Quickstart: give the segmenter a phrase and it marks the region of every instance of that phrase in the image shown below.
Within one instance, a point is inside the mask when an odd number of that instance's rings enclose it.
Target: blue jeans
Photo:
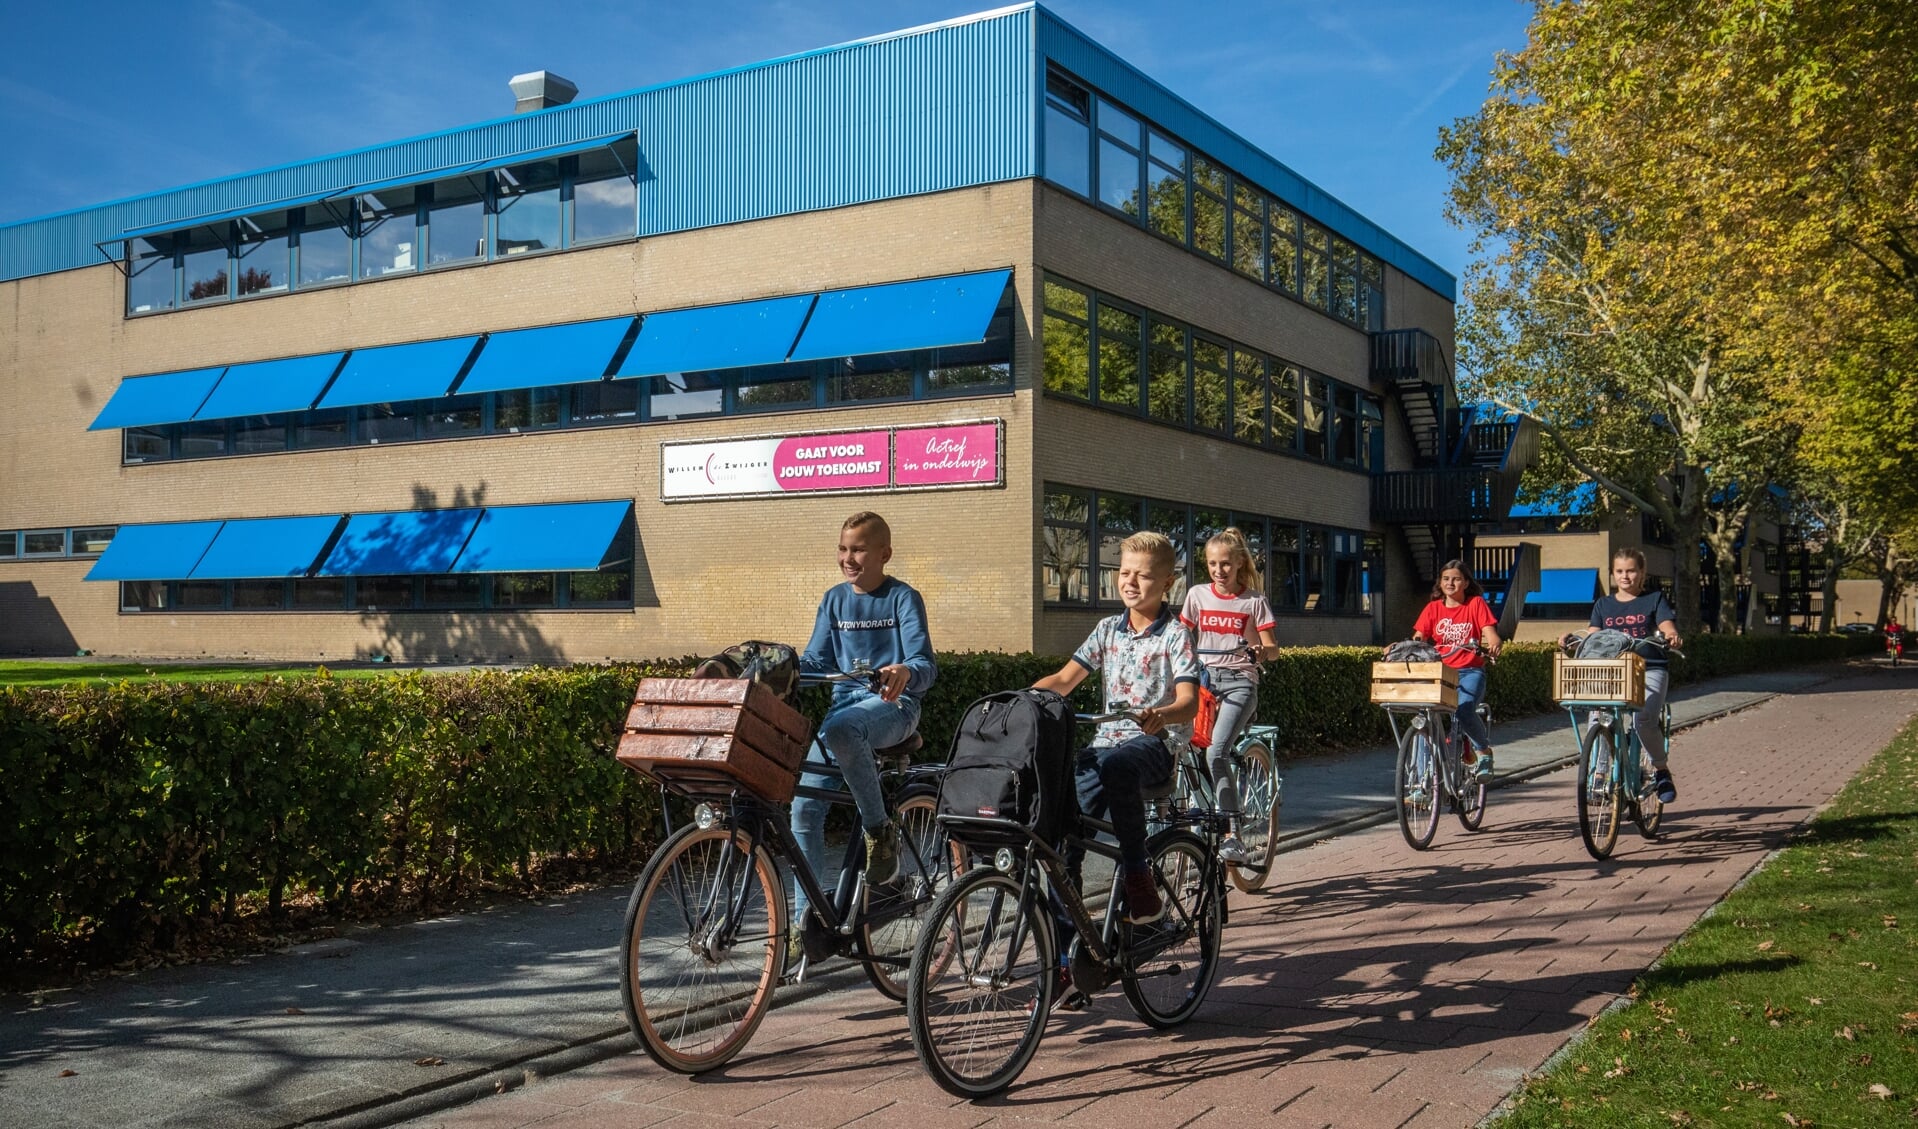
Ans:
[[[1143,788],[1166,784],[1174,770],[1174,759],[1161,737],[1139,734],[1117,745],[1088,747],[1078,751],[1076,762],[1077,795],[1081,813],[1089,818],[1109,820],[1119,845],[1122,867],[1136,872],[1148,869],[1147,834]],[[1061,961],[1065,960],[1077,927],[1055,896],[1054,911],[1058,926],[1056,945]],[[1083,889],[1082,866],[1086,849],[1073,843],[1063,853],[1071,882]]]
[[[820,725],[810,758],[837,764],[841,776],[804,772],[798,782],[801,787],[832,789],[840,778],[856,803],[863,827],[878,828],[889,820],[873,750],[904,742],[916,729],[921,715],[918,701],[903,696],[892,702],[884,702],[878,695],[862,691],[850,699],[833,704]],[[802,855],[816,877],[824,882],[824,820],[831,801],[796,794],[790,807],[790,825]],[[795,882],[793,925],[803,924],[809,901],[804,886]]]
[[[1454,736],[1469,739],[1476,748],[1483,750],[1491,748],[1490,735],[1477,711],[1477,705],[1485,699],[1486,672],[1483,667],[1460,669],[1458,680],[1458,696],[1454,727]]]

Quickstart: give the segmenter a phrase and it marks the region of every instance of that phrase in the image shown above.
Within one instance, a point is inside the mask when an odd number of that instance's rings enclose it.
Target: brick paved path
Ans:
[[[918,1129],[1055,1123],[1062,1126],[1471,1126],[1615,997],[1669,944],[1862,766],[1918,708],[1911,680],[1871,675],[1827,683],[1679,736],[1672,761],[1682,793],[1657,843],[1623,827],[1613,861],[1594,863],[1578,841],[1568,771],[1494,793],[1483,833],[1468,836],[1448,814],[1430,852],[1412,852],[1389,824],[1281,857],[1272,888],[1258,896],[1236,895],[1221,978],[1195,1020],[1173,1032],[1154,1032],[1135,1020],[1114,988],[1085,1012],[1057,1017],[1030,1068],[1006,1095],[980,1103],[957,1102],[926,1079],[911,1049],[902,1011],[868,990],[836,993],[773,1012],[744,1053],[724,1070],[693,1080],[665,1073],[637,1052],[412,1123],[448,1127],[740,1129],[757,1126],[911,1126]]]

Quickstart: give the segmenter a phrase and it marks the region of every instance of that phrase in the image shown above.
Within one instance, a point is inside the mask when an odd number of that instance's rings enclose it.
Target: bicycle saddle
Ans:
[[[923,747],[923,739],[916,731],[904,740],[893,745],[874,749],[873,754],[876,760],[897,760],[903,763],[909,763],[913,755]]]

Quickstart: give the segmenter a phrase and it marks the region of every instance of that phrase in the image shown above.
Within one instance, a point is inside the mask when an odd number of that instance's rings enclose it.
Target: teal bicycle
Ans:
[[[1636,732],[1636,718],[1645,698],[1644,659],[1638,652],[1605,659],[1580,659],[1572,652],[1554,656],[1553,682],[1555,699],[1568,711],[1579,748],[1576,800],[1580,834],[1588,853],[1600,861],[1609,858],[1616,844],[1621,816],[1629,818],[1646,839],[1656,838],[1665,807],[1654,791],[1652,763]],[[1635,648],[1661,656],[1682,654],[1655,638],[1636,641]],[[1671,716],[1668,698],[1661,711],[1662,740],[1670,747]],[[1583,730],[1578,723],[1582,711],[1586,719]]]

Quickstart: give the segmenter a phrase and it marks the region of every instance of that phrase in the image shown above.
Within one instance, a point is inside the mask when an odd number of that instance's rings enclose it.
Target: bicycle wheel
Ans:
[[[1401,738],[1396,767],[1395,782],[1399,821],[1404,838],[1414,849],[1425,850],[1434,836],[1439,815],[1437,745],[1425,730],[1408,725]]]
[[[1456,813],[1460,823],[1467,832],[1476,832],[1482,827],[1488,791],[1487,781],[1470,769],[1459,765],[1461,788],[1456,798],[1457,804]],[[1464,737],[1455,737],[1455,740],[1464,741]]]
[[[724,1064],[745,1045],[769,1009],[781,970],[786,919],[785,893],[770,852],[721,828],[686,827],[662,844],[641,873],[626,911],[622,948],[622,997],[630,1026],[646,1052],[661,1066],[684,1073],[698,1073]]]
[[[1129,927],[1129,948],[1121,978],[1125,995],[1135,1014],[1154,1028],[1170,1028],[1188,1020],[1203,1002],[1217,970],[1222,930],[1222,885],[1207,864],[1211,853],[1204,842],[1189,832],[1171,832],[1151,844],[1151,865],[1166,907],[1165,917],[1153,926]]]
[[[1608,859],[1616,842],[1619,818],[1620,798],[1619,768],[1611,730],[1602,726],[1590,725],[1582,738],[1578,766],[1577,801],[1580,833],[1588,852],[1596,859]]]
[[[1635,736],[1631,741],[1631,755],[1639,757],[1639,769],[1638,776],[1640,793],[1635,806],[1636,812],[1635,823],[1641,835],[1648,839],[1656,839],[1662,819],[1664,806],[1657,796],[1653,783],[1654,770],[1651,764],[1649,755]]]
[[[908,978],[907,1013],[914,1050],[935,1083],[956,1096],[975,1100],[1004,1091],[1026,1067],[1041,1041],[1050,1005],[1055,955],[1048,907],[1033,898],[1022,898],[1019,878],[988,868],[978,868],[953,881],[935,905],[915,947]],[[957,939],[949,955],[944,953],[948,937]]]
[[[861,927],[862,951],[870,958],[888,958],[899,963],[870,959],[863,962],[866,974],[875,988],[891,999],[903,1002],[907,995],[907,973],[921,926],[928,920],[937,897],[944,892],[964,864],[963,849],[946,835],[937,821],[937,795],[928,791],[909,795],[897,805],[896,816],[900,835],[899,876],[882,888],[867,887]],[[932,970],[936,974],[950,956],[954,936],[949,936]]]
[[[1272,868],[1280,815],[1280,791],[1275,756],[1264,742],[1254,739],[1240,746],[1239,801],[1243,815],[1239,822],[1239,836],[1246,849],[1248,863],[1229,865],[1228,873],[1235,886],[1246,892],[1256,891],[1266,883]]]

